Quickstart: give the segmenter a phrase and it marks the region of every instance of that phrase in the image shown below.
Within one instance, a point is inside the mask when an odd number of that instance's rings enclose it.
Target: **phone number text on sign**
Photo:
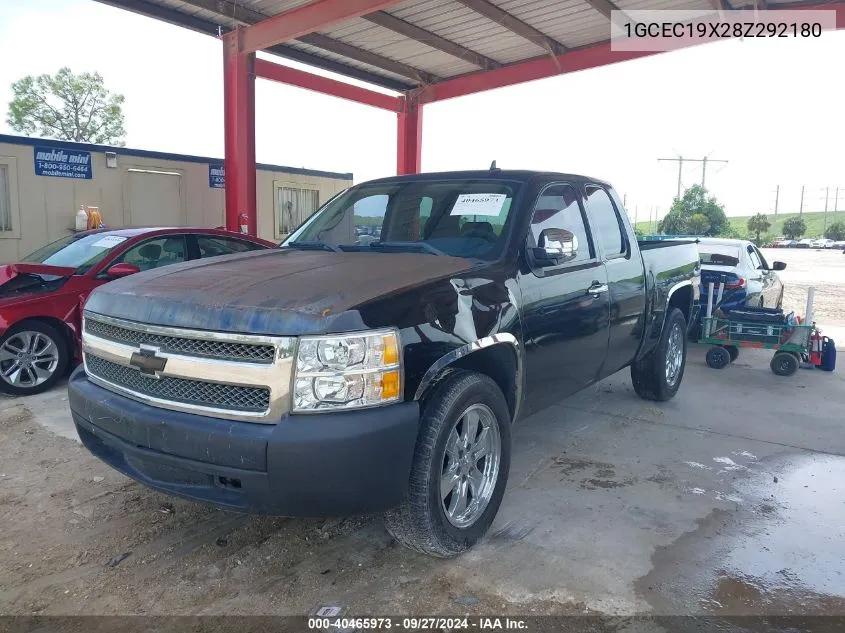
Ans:
[[[39,162],[36,163],[39,175],[57,175],[78,178],[86,178],[88,173],[88,168],[84,165],[70,165],[62,163],[51,163]]]

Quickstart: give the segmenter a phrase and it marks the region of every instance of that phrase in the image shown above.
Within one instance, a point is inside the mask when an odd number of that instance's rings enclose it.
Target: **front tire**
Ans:
[[[707,351],[705,359],[707,365],[714,369],[722,369],[726,367],[730,364],[731,360],[730,352],[724,347],[718,346],[714,346]]]
[[[33,320],[22,322],[9,329],[0,340],[0,391],[13,395],[32,395],[44,392],[54,386],[64,373],[67,367],[70,357],[67,341],[55,327],[41,321]]]
[[[385,513],[384,520],[388,531],[398,542],[411,549],[440,558],[453,557],[466,551],[484,535],[496,516],[506,487],[510,464],[511,440],[510,431],[511,421],[507,403],[497,384],[487,376],[470,371],[456,371],[440,384],[424,403],[407,496],[402,505]]]
[[[799,366],[799,361],[795,354],[784,352],[775,353],[770,363],[770,367],[773,373],[779,376],[790,376],[796,372]]]
[[[677,393],[683,378],[687,348],[686,324],[685,317],[679,308],[673,308],[668,315],[660,340],[655,348],[644,358],[631,364],[631,377],[636,394],[645,399],[659,401],[667,401]]]

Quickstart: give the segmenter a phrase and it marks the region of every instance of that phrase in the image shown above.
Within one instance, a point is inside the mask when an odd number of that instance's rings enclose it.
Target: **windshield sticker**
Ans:
[[[90,246],[100,248],[111,248],[116,246],[122,243],[128,239],[127,237],[108,235],[110,236],[105,236],[95,242]]]
[[[499,216],[500,212],[507,197],[507,194],[481,193],[476,194],[463,194],[459,195],[452,210],[450,215],[454,216],[471,215],[494,216]]]

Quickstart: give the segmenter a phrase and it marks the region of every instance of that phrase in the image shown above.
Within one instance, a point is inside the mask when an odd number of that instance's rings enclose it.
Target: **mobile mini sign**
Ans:
[[[209,164],[208,168],[209,170],[209,187],[214,188],[225,188],[225,173],[224,164]]]
[[[91,153],[84,151],[74,151],[46,146],[34,146],[34,162],[35,174],[41,176],[48,176],[77,179],[92,179]]]

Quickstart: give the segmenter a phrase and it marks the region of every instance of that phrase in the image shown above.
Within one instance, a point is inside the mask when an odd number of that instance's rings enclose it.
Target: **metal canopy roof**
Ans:
[[[270,53],[400,92],[437,85],[446,81],[516,64],[547,59],[559,63],[568,53],[591,48],[608,42],[610,12],[614,10],[693,10],[819,7],[828,3],[821,0],[432,0],[406,0],[398,2],[384,2],[386,9],[361,15],[264,49]],[[98,0],[105,3],[218,37],[240,26],[249,26],[309,4],[314,0]],[[639,56],[622,54],[588,64],[594,66]]]

